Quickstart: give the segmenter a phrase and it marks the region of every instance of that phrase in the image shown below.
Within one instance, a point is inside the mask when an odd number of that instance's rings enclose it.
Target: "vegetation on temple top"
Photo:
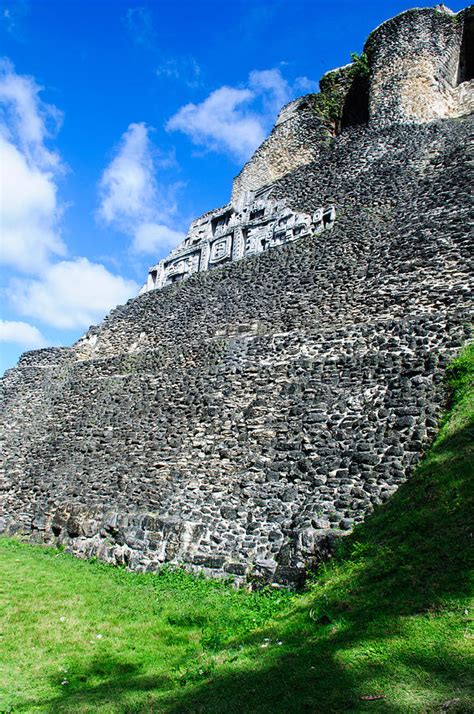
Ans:
[[[367,81],[370,73],[369,57],[365,52],[359,53],[351,52],[351,64],[326,73],[320,80],[320,93],[312,95],[313,107],[320,117],[331,126],[335,134],[339,133],[343,117],[345,100],[350,86],[355,82]]]

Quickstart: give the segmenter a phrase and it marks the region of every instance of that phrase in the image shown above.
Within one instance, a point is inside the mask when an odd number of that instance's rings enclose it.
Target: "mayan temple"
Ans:
[[[33,541],[62,545],[79,557],[95,557],[142,571],[155,570],[168,561],[213,575],[289,584],[301,582],[306,569],[326,558],[338,540],[394,493],[409,476],[434,437],[444,405],[443,370],[469,338],[472,285],[472,241],[469,230],[474,60],[474,8],[456,13],[443,6],[409,10],[383,23],[368,36],[363,53],[347,66],[329,72],[320,79],[320,93],[303,96],[282,108],[272,131],[229,186],[229,203],[194,220],[184,241],[150,269],[139,295],[117,308],[72,346],[28,351],[2,381],[2,471],[0,477],[0,533],[25,533]]]

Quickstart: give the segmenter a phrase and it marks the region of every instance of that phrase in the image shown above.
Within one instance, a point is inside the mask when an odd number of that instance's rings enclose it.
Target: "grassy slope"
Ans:
[[[56,550],[0,539],[0,601],[3,632],[0,642],[2,665],[0,711],[100,712],[436,712],[445,700],[457,700],[448,711],[474,711],[468,675],[473,641],[470,633],[469,560],[473,540],[469,525],[473,522],[474,351],[471,347],[449,370],[454,406],[443,425],[437,441],[413,478],[344,542],[343,550],[314,580],[306,592],[299,595],[277,592],[248,593],[179,572],[166,571],[160,575],[138,575],[100,564],[78,561]],[[360,698],[369,695],[384,696],[371,702]]]

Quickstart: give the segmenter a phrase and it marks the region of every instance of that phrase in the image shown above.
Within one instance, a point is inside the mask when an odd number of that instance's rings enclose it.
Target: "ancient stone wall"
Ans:
[[[467,225],[470,182],[468,144],[472,135],[470,119],[460,118],[416,126],[394,125],[380,130],[364,127],[349,129],[321,149],[318,160],[286,175],[272,188],[275,200],[284,197],[293,211],[311,214],[320,205],[335,205],[337,216],[334,228],[208,272],[195,273],[183,282],[147,293],[120,306],[69,350],[29,352],[4,378],[4,466],[2,530],[22,530],[40,541],[61,543],[74,553],[152,570],[167,560],[218,574],[268,578],[282,583],[298,581],[306,565],[324,556],[335,537],[348,532],[405,480],[433,437],[443,404],[442,369],[468,337],[472,247]]]
[[[472,78],[460,77],[461,50],[466,20],[472,13],[472,9],[455,14],[446,9],[412,9],[385,22],[371,34],[365,48],[370,58],[371,66],[370,96],[369,103],[370,123],[378,128],[396,123],[425,122],[438,118],[459,116],[474,111]]]
[[[115,309],[72,347],[27,352],[2,381],[3,409],[0,532],[24,532],[35,540],[64,544],[71,552],[147,570],[169,561],[219,574],[262,578],[282,583],[297,582],[308,565],[327,555],[335,538],[348,532],[406,479],[434,435],[443,404],[442,369],[469,336],[472,256],[469,222],[472,119],[466,116],[472,96],[472,9],[455,15],[442,8],[409,11],[381,25],[368,39],[364,61],[327,74],[321,81],[322,95],[300,99],[283,108],[274,131],[235,180],[231,203],[194,221],[184,244],[151,270],[144,294]]]
[[[327,125],[315,112],[311,102],[307,97],[301,97],[283,108],[270,135],[256,151],[252,157],[245,165],[233,182],[231,202],[237,204],[241,196],[274,182],[290,171],[317,159],[320,145],[331,136]]]
[[[290,171],[318,160],[320,150],[334,134],[354,125],[368,123],[375,128],[382,128],[397,123],[421,123],[439,118],[462,116],[474,111],[474,91],[472,49],[474,38],[472,6],[457,14],[442,6],[435,8],[413,9],[388,20],[371,33],[364,48],[367,70],[356,62],[328,73],[320,79],[320,94],[301,97],[282,109],[271,135],[256,151],[233,182],[231,202],[235,205],[245,193],[257,190],[274,182]]]
[[[309,94],[285,105],[280,112],[273,130],[233,182],[231,200],[227,205],[209,212],[192,222],[184,241],[164,259],[151,267],[141,293],[186,279],[194,273],[219,268],[226,262],[240,259],[328,227],[323,207],[319,207],[311,214],[291,211],[284,195],[275,201],[272,194],[275,181],[300,167],[322,160],[333,137],[356,126],[385,127],[395,124],[423,123],[437,118],[463,116],[474,110],[474,99],[472,46],[474,42],[474,10],[470,8],[455,14],[443,6],[410,10],[384,23],[371,33],[361,56],[348,65],[326,73],[321,79],[319,94]]]

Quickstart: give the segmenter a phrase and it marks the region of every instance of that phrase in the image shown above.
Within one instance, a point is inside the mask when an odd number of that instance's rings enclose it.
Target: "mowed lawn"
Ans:
[[[474,646],[472,609],[474,400],[472,385],[474,350],[468,348],[446,373],[452,404],[436,442],[413,477],[342,544],[336,557],[312,577],[304,593],[293,593],[271,589],[249,592],[167,568],[158,574],[140,575],[99,563],[81,561],[55,549],[27,544],[17,539],[0,539],[1,674],[0,679],[0,712],[347,712],[474,712],[473,684]]]

